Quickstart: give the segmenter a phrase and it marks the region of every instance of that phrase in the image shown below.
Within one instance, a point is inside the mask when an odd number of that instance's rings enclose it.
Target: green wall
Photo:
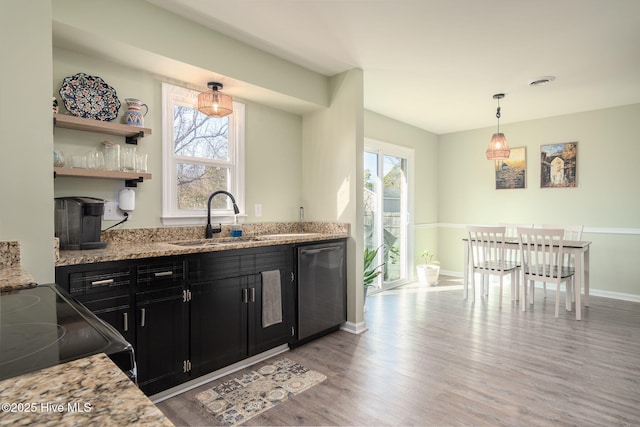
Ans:
[[[627,298],[640,297],[639,269],[635,261],[640,255],[640,194],[637,161],[640,157],[639,137],[640,133],[640,104],[505,125],[501,126],[511,147],[526,147],[527,157],[526,189],[510,190],[495,190],[494,163],[485,159],[485,151],[493,129],[489,128],[443,135],[439,139],[439,186],[438,199],[439,251],[443,270],[459,273],[463,271],[462,242],[467,224],[494,224],[502,222],[544,224],[582,224],[585,228],[583,239],[592,241],[591,254],[591,287],[595,294]],[[577,188],[540,188],[540,145],[577,141]]]
[[[21,0],[1,0],[0,5],[0,40],[2,64],[0,68],[0,144],[2,165],[0,169],[0,198],[2,205],[0,216],[0,241],[20,241],[22,264],[39,282],[45,283],[54,281],[53,256],[53,163],[51,80],[51,5],[49,0],[38,0],[27,3]]]
[[[301,152],[302,116],[239,99],[246,104],[245,155],[246,181],[245,205],[247,217],[245,222],[297,221],[301,195]],[[162,111],[161,85],[164,80],[161,76],[88,55],[57,48],[53,52],[53,94],[59,98],[58,92],[64,78],[81,72],[102,77],[108,84],[115,88],[120,100],[129,97],[142,99],[150,108],[145,118],[145,126],[152,129],[152,134],[139,140],[137,150],[149,154],[149,172],[153,177],[136,188],[136,209],[131,215],[131,219],[119,228],[161,227],[162,195]],[[116,201],[118,193],[124,186],[123,181],[59,177],[55,181],[55,196],[90,196]],[[55,128],[54,148],[62,150],[68,162],[73,153],[80,154],[99,148],[101,141],[108,140],[124,145],[123,138],[100,134]],[[254,217],[254,207],[256,203],[262,204],[262,217]],[[119,113],[118,122],[126,109],[124,102]],[[116,222],[105,221],[105,227]],[[67,113],[62,105],[59,112]]]

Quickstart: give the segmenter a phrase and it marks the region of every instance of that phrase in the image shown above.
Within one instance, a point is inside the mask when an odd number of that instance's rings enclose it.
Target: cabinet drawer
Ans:
[[[183,283],[185,276],[183,260],[178,260],[174,261],[169,261],[158,263],[142,264],[137,267],[137,285],[138,289],[147,287],[162,286],[173,286],[180,285]]]
[[[69,274],[69,291],[71,295],[81,301],[93,299],[99,299],[105,296],[120,296],[124,295],[128,296],[131,283],[131,272],[129,267],[124,267],[120,268],[100,270],[86,271]]]

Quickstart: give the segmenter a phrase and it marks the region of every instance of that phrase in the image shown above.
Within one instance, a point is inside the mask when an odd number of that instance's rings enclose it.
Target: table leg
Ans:
[[[464,297],[465,301],[468,297],[469,269],[469,246],[468,242],[464,242],[464,272],[463,276],[464,290]]]
[[[589,254],[590,250],[588,245],[586,249],[584,252],[584,294],[585,292],[584,299],[584,304],[585,306],[589,306]]]
[[[575,257],[575,267],[574,286],[575,302],[576,320],[581,320],[581,300],[582,276],[582,257],[579,252]]]

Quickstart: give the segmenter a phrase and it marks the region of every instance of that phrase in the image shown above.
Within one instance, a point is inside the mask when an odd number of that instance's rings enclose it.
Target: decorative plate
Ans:
[[[79,73],[64,79],[59,92],[65,107],[72,115],[80,117],[104,121],[111,121],[116,119],[121,104],[117,96],[115,89],[104,82],[102,78],[95,76],[91,76],[84,73]]]

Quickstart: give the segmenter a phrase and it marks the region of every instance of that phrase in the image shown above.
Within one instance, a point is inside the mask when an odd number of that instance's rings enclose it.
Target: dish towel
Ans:
[[[266,271],[261,273],[262,277],[262,324],[263,328],[282,322],[282,307],[280,270],[273,270],[271,271]]]

